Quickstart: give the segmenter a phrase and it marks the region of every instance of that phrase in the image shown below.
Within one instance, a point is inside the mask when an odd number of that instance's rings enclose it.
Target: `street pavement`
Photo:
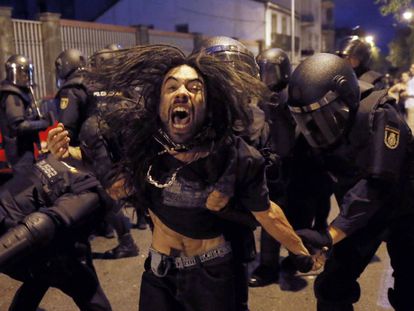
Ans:
[[[137,310],[139,296],[140,278],[143,271],[143,264],[150,244],[151,234],[149,229],[144,231],[132,229],[133,236],[140,248],[140,255],[136,257],[114,260],[95,259],[94,263],[103,288],[111,303],[114,311],[128,311]],[[312,311],[316,310],[313,292],[313,285],[315,274],[306,276],[300,276],[301,280],[295,284],[305,284],[304,288],[295,292],[281,290],[279,284],[274,284],[261,288],[250,288],[250,311]],[[360,279],[362,295],[360,300],[355,306],[355,311],[381,311],[392,310],[387,301],[387,290],[393,281],[389,264],[389,259],[387,255],[385,245],[381,245],[373,261],[364,272]],[[38,311],[71,311],[78,310],[72,300],[56,289],[50,289],[42,301]],[[7,311],[12,298],[20,283],[0,273],[0,311]],[[115,246],[117,240],[98,237],[92,240],[93,251],[99,254]],[[134,224],[136,218],[131,209],[126,211]],[[255,230],[258,244],[259,231]],[[338,210],[334,208],[331,214],[335,214]],[[253,262],[250,268],[251,270],[257,262]],[[287,254],[284,250],[282,255]]]

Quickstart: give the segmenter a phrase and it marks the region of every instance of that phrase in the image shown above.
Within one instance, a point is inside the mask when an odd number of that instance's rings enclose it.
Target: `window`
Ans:
[[[282,34],[288,35],[286,34],[288,34],[287,31],[288,33],[287,28],[287,20],[286,16],[282,16]]]
[[[272,12],[271,23],[271,33],[277,33],[277,14],[273,13]]]
[[[327,10],[326,8],[326,19],[327,23],[332,23],[333,21],[333,10],[332,8],[328,8]]]

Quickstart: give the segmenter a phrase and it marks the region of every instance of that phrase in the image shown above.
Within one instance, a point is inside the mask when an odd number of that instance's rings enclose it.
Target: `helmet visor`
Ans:
[[[27,87],[32,86],[34,85],[34,81],[33,66],[31,65],[24,65],[13,64],[12,67],[13,84],[20,86]]]
[[[304,107],[289,107],[300,131],[305,137],[310,145],[315,148],[325,148],[330,146],[336,142],[343,134],[346,128],[350,113],[350,110],[347,104],[339,98],[335,98],[334,100],[327,103],[325,102],[317,102]]]
[[[228,50],[228,46],[214,46],[206,49],[207,54],[211,55],[219,60],[223,62],[228,62],[237,69],[241,71],[247,72],[253,76],[258,76],[258,67],[254,58],[253,55],[248,54],[236,50]]]
[[[275,88],[277,89],[273,91],[278,91],[284,88],[286,85],[285,81],[287,81],[287,77],[283,77],[279,66],[276,64],[268,62],[260,62],[258,63],[261,80],[270,88]]]

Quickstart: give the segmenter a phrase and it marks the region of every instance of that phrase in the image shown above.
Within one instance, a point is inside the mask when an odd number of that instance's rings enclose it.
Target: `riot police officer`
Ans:
[[[192,54],[203,52],[210,55],[219,60],[227,63],[231,66],[237,66],[239,70],[246,72],[255,77],[259,78],[259,71],[253,53],[241,42],[232,38],[224,36],[215,36],[202,41],[199,47],[194,49]],[[251,145],[257,148],[258,150],[264,147],[267,143],[269,135],[269,130],[266,122],[264,113],[258,106],[259,103],[253,98],[245,100],[249,101],[250,115],[249,117],[251,121],[248,127],[244,127],[236,120],[233,127],[235,133]]]
[[[59,89],[55,98],[59,105],[59,121],[64,124],[69,133],[70,143],[73,146],[79,146],[79,141],[78,136],[80,128],[83,122],[87,117],[89,112],[88,101],[88,86],[85,80],[85,74],[87,62],[86,57],[78,49],[67,49],[59,54],[55,62],[56,76]]]
[[[348,311],[353,310],[352,304],[358,301],[361,289],[356,281],[372,258],[384,237],[384,233],[388,228],[387,246],[394,272],[394,289],[390,291],[390,301],[396,310],[401,311],[412,310],[411,281],[414,277],[412,267],[414,260],[414,242],[412,188],[413,161],[412,156],[412,135],[406,124],[398,112],[393,100],[387,96],[386,90],[374,91],[373,86],[360,83],[348,63],[335,55],[327,54],[317,54],[307,59],[294,70],[289,87],[289,107],[295,120],[310,146],[319,154],[324,167],[332,177],[334,184],[334,193],[339,204],[340,212],[326,230],[318,231],[305,229],[297,231],[309,248],[329,247],[330,251],[324,270],[315,280],[315,291],[318,311],[333,310]]]
[[[27,56],[20,55],[14,55],[9,58],[5,64],[6,74],[6,79],[0,83],[0,126],[7,159],[11,166],[14,172],[23,171],[32,165],[35,161],[34,154],[34,144],[39,145],[39,131],[45,130],[52,122],[48,117],[44,118],[40,112],[36,104],[32,88],[34,85],[34,68],[32,63]]]
[[[316,226],[324,225],[329,212],[329,202],[330,192],[316,190],[314,185],[318,183],[326,177],[318,171],[316,162],[302,136],[295,134],[295,123],[289,111],[287,104],[287,87],[291,73],[291,67],[288,55],[280,48],[271,48],[259,54],[256,58],[259,67],[261,80],[265,83],[272,92],[271,100],[260,105],[265,112],[270,131],[270,137],[268,145],[271,154],[277,154],[277,162],[267,167],[266,172],[270,198],[281,206],[292,225],[295,229],[312,227],[313,221]],[[271,237],[266,231],[262,230],[260,248],[260,264],[252,273],[249,279],[249,286],[253,287],[264,286],[277,281],[279,276],[279,282],[281,290],[296,290],[306,285],[305,281],[295,276],[296,270],[284,263],[280,265],[279,260],[280,244]]]
[[[371,53],[372,53],[370,44],[366,42],[362,39],[357,36],[350,36],[345,38],[341,41],[339,49],[336,53],[339,56],[346,59],[351,65],[357,75],[358,79],[371,84],[374,85],[376,90],[382,89],[386,87],[385,79],[384,75],[369,68],[371,60]]]
[[[268,87],[272,93],[271,100],[265,103],[261,103],[260,106],[265,113],[270,131],[270,137],[268,147],[270,151],[278,156],[278,161],[267,167],[266,171],[267,183],[271,200],[284,207],[283,199],[285,192],[285,182],[282,177],[281,159],[283,159],[290,154],[295,137],[295,126],[286,104],[287,96],[286,88],[290,79],[291,67],[289,59],[287,55],[282,49],[276,48],[271,48],[262,52],[256,57],[256,61],[259,67],[260,78]],[[260,264],[255,269],[249,279],[249,286],[254,287],[264,286],[277,281],[279,273],[279,256],[280,244],[271,237],[265,230],[261,230],[260,257]]]
[[[83,159],[88,168],[95,173],[101,183],[105,186],[109,183],[101,172],[108,168],[109,170],[114,161],[109,158],[104,158],[111,154],[110,146],[107,145],[102,135],[100,135],[99,122],[90,122],[88,126],[83,127],[84,123],[90,118],[95,118],[98,112],[98,106],[104,104],[106,98],[117,97],[124,95],[114,91],[104,90],[97,84],[90,80],[86,81],[84,76],[85,72],[83,68],[86,64],[84,57],[78,50],[69,49],[61,53],[56,60],[56,66],[57,76],[62,78],[67,79],[59,91],[61,113],[60,117],[63,127],[58,127],[57,131],[65,129],[69,132],[69,137],[71,142],[75,141],[77,145],[80,145],[82,152],[82,156],[89,155],[93,151],[85,152],[91,145],[103,147],[94,149],[95,156],[88,159]],[[129,223],[129,219],[123,215],[122,209],[118,209],[118,213],[110,213],[104,223],[106,235],[112,231],[111,224],[117,233],[119,245],[107,252],[105,256],[112,258],[118,258],[129,257],[138,255],[138,249],[130,233]],[[81,128],[84,128],[82,138],[80,135]],[[103,163],[98,160],[99,159],[104,159]],[[90,144],[85,144],[87,139]]]
[[[87,172],[81,171],[70,165],[70,162],[60,162],[50,155],[39,161],[23,174],[15,174],[0,190],[0,271],[23,283],[16,293],[9,311],[36,310],[39,304],[49,287],[56,287],[71,297],[81,310],[112,310],[109,302],[100,286],[95,270],[92,264],[90,247],[88,239],[93,223],[104,215],[105,195],[95,177]]]
[[[226,238],[231,241],[235,259],[235,268],[236,310],[241,311],[248,310],[248,281],[247,264],[256,258],[256,249],[252,228],[232,222],[228,222],[227,227]],[[238,69],[248,73],[252,76],[258,78],[258,68],[253,55],[244,44],[239,41],[229,37],[221,36],[217,36],[203,40],[198,48],[194,49],[193,54],[202,52],[213,56],[214,58],[227,63],[231,66],[236,66]],[[257,101],[253,98],[249,98],[249,110],[251,122],[248,127],[243,126],[236,120],[233,126],[233,131],[251,145],[258,149],[262,149],[266,146],[269,135],[269,129],[265,119],[265,114],[259,107]]]

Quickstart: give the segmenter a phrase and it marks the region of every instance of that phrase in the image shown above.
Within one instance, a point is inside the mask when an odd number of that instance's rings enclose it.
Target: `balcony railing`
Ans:
[[[285,51],[291,51],[291,36],[282,34],[272,33],[271,36],[271,46],[283,49]],[[295,37],[295,51],[298,52],[299,50],[300,39],[299,37]]]

